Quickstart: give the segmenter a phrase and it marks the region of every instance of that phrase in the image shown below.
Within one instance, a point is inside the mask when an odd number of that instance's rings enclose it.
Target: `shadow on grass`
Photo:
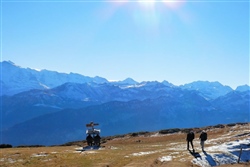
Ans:
[[[76,151],[82,152],[85,151],[95,150],[99,150],[100,146],[87,146],[85,147],[81,147],[76,149]]]
[[[82,148],[85,150],[97,150],[101,147],[99,146],[87,146]]]
[[[197,159],[200,158],[202,161],[202,159],[201,155],[197,152],[194,151],[196,150],[190,151],[192,150],[189,150],[190,154]]]

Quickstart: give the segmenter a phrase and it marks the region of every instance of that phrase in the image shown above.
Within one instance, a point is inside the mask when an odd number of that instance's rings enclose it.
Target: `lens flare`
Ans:
[[[112,5],[110,5],[114,8],[109,13],[109,17],[119,11],[118,9],[123,9],[123,11],[128,11],[128,15],[133,16],[130,18],[132,18],[137,26],[148,31],[156,32],[161,30],[160,29],[161,23],[166,22],[171,22],[173,15],[177,16],[178,18],[184,22],[188,16],[186,15],[188,15],[186,11],[182,11],[182,7],[186,2],[186,0],[105,0],[112,3]]]

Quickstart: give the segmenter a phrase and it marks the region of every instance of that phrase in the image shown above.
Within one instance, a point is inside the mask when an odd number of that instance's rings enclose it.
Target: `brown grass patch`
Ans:
[[[196,167],[192,162],[194,158],[186,149],[186,134],[180,131],[172,134],[164,134],[148,133],[131,136],[132,135],[126,135],[108,140],[97,150],[89,150],[81,151],[79,145],[86,146],[85,143],[78,142],[77,145],[71,146],[40,147],[34,148],[8,148],[0,150],[0,167],[20,167],[24,166],[33,167],[42,167],[46,166],[61,167],[130,167],[156,167],[160,166],[175,167]],[[207,147],[215,144],[213,143],[222,143],[238,139],[238,140],[246,138],[245,134],[250,133],[250,124],[243,125],[227,126],[223,128],[210,128],[204,127],[208,133],[208,140],[214,141],[206,144]],[[196,138],[194,144],[197,151],[200,152],[199,140],[198,139],[200,133],[196,133]],[[241,167],[249,166],[249,163],[234,164],[234,167]],[[162,161],[161,158],[171,158],[170,160]],[[203,128],[198,128],[194,131],[199,132]],[[225,136],[222,140],[221,136]]]

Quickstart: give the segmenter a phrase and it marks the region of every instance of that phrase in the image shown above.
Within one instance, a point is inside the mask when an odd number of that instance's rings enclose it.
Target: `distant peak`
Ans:
[[[118,84],[126,84],[133,85],[139,83],[137,81],[133,80],[134,79],[127,77],[129,78],[127,78],[123,80],[109,80],[109,82],[112,82]]]
[[[234,90],[239,91],[245,91],[250,90],[250,86],[246,84],[244,85],[239,86]]]
[[[10,66],[21,67],[19,66],[18,66],[14,63],[12,61],[8,60],[9,61],[5,61],[1,62],[1,64],[6,66]]]
[[[135,82],[135,80],[129,77],[124,80],[122,81],[131,81]]]
[[[4,61],[1,63],[14,65],[16,66],[15,63],[11,62],[13,61],[7,60],[9,61]]]
[[[161,82],[163,83],[162,84],[166,85],[167,86],[171,86],[169,87],[174,86],[173,84],[165,80]]]
[[[127,78],[121,82],[125,83],[132,84],[137,84],[138,82],[133,79],[128,77],[129,78]]]

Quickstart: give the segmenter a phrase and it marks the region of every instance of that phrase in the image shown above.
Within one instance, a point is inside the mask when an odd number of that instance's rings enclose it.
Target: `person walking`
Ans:
[[[195,137],[194,132],[191,130],[187,135],[186,139],[187,143],[187,150],[189,150],[189,142],[191,145],[194,153],[194,150],[195,152],[193,144],[193,140]]]
[[[204,150],[204,144],[207,139],[207,133],[203,130],[200,135],[199,140],[200,138],[200,144],[203,152]]]

